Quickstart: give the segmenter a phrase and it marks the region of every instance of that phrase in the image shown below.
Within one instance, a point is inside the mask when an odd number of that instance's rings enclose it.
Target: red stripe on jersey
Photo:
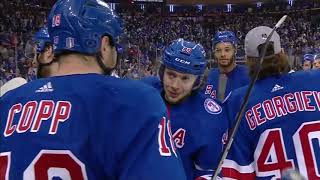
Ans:
[[[256,176],[254,172],[250,173],[241,173],[235,169],[231,168],[224,168],[223,166],[222,171],[222,177],[231,178],[239,180],[255,180],[256,178]]]

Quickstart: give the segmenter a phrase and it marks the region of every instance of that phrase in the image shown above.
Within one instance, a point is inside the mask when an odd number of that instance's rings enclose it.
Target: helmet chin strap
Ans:
[[[42,76],[41,73],[43,68],[46,67],[47,67],[53,64],[56,60],[56,58],[53,58],[52,61],[51,61],[47,63],[41,63],[39,59],[39,55],[38,54],[36,59],[38,63],[37,75],[36,73],[36,75],[38,79],[40,78],[44,78],[43,74]]]
[[[104,75],[111,75],[112,71],[114,70],[117,65],[116,64],[114,68],[110,68],[106,67],[107,66],[103,63],[102,58],[101,52],[100,52],[96,54],[96,60],[99,66],[100,66],[103,71]],[[118,58],[116,62],[117,62],[118,65]]]

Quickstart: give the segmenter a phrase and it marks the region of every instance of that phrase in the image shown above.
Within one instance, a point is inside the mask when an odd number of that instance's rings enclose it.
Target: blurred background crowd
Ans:
[[[215,32],[221,30],[230,30],[235,32],[239,40],[237,59],[238,63],[243,63],[244,57],[244,49],[243,51],[244,38],[247,32],[254,27],[262,25],[273,27],[280,17],[287,13],[289,17],[286,22],[278,31],[281,37],[283,47],[289,57],[291,68],[298,70],[301,68],[301,59],[305,53],[320,53],[320,1],[302,1],[296,0],[290,3],[287,1],[263,3],[232,5],[229,8],[224,5],[202,5],[184,6],[170,5],[163,3],[139,3],[135,2],[115,3],[111,3],[118,15],[122,17],[124,25],[124,34],[119,41],[120,47],[118,48],[120,63],[118,67],[114,73],[121,77],[136,79],[147,76],[156,75],[162,52],[165,46],[175,39],[180,38],[201,43],[205,48],[207,53],[207,57],[210,62],[210,67],[214,67],[215,65],[211,48],[211,40]],[[23,77],[29,80],[35,79],[35,67],[32,62],[33,58],[33,46],[32,37],[34,33],[46,24],[46,20],[47,14],[54,1],[40,0],[0,0],[0,86],[12,78],[17,77]]]

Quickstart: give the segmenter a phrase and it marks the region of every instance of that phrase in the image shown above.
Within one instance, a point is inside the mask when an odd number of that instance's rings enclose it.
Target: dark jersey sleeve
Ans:
[[[251,134],[250,133],[245,123],[245,119],[242,119],[240,125],[236,134],[234,138],[233,143],[226,159],[224,162],[222,170],[222,175],[224,178],[245,179],[255,179],[253,152],[252,151],[253,147],[252,143],[252,138],[247,134]],[[229,125],[229,134],[233,128],[237,114],[238,113],[243,99],[241,94],[239,94],[239,90],[231,93],[231,95],[224,104],[224,107],[227,112],[227,114]]]
[[[220,104],[216,103],[216,106],[219,106],[221,110],[218,114],[212,114],[206,119],[206,123],[202,124],[204,125],[201,131],[203,143],[203,146],[199,150],[196,157],[195,162],[195,177],[200,177],[200,176],[204,177],[206,175],[211,175],[216,168],[219,162],[220,157],[223,149],[223,136],[226,132],[228,127],[228,123],[225,110],[221,108]]]
[[[120,128],[117,137],[118,142],[106,143],[110,145],[113,144],[115,147],[115,154],[117,159],[115,172],[118,174],[118,179],[129,180],[154,179],[152,180],[172,179],[181,180],[186,178],[181,161],[178,156],[171,140],[171,129],[169,120],[168,120],[165,106],[158,92],[149,86],[143,85],[139,91],[131,95],[131,99],[121,105],[119,109],[118,116],[115,120],[116,127]],[[108,163],[107,160],[103,163]],[[120,102],[114,104],[120,104]]]

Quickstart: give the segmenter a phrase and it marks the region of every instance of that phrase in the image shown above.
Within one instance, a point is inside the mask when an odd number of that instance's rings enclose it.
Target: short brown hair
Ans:
[[[266,57],[265,57],[263,62],[262,65],[261,70],[259,74],[258,79],[262,79],[268,77],[272,75],[280,75],[284,73],[288,73],[290,70],[290,66],[288,62],[288,58],[286,54],[284,52],[280,52],[280,53]],[[248,65],[249,71],[249,75],[252,79],[258,68],[259,63],[259,59],[257,58],[246,57],[246,64]]]

